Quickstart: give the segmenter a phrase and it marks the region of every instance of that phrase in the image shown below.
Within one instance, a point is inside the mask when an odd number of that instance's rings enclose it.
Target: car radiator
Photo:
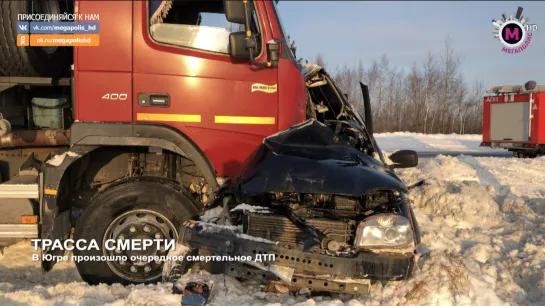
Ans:
[[[277,215],[247,214],[244,224],[244,232],[249,235],[264,238],[273,241],[278,241],[283,244],[291,245],[298,248],[302,248],[303,242],[306,234],[302,231],[286,217]],[[351,244],[355,234],[355,225],[351,223],[321,218],[307,218],[306,221],[328,237],[322,240],[321,246],[313,247],[311,251],[322,249],[328,249],[329,242],[335,241],[342,245]]]

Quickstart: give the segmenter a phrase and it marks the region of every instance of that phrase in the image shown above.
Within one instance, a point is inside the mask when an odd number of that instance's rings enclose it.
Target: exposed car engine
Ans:
[[[304,220],[325,236],[321,243],[308,249],[309,252],[325,253],[338,252],[350,253],[356,251],[353,246],[358,223],[367,217],[379,213],[400,213],[400,209],[396,209],[394,203],[401,201],[400,193],[392,191],[376,191],[360,198],[356,198],[337,195],[315,194],[284,193],[280,192],[273,194],[265,201],[262,197],[255,205],[262,207],[264,203],[268,203],[269,209],[239,215],[236,222],[242,222],[244,233],[252,236],[259,237],[279,242],[286,247],[303,250],[306,233],[286,216],[286,209],[300,220]]]

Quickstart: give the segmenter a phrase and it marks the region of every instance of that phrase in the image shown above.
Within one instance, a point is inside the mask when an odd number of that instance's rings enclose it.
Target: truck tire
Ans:
[[[93,256],[97,258],[103,256],[127,256],[127,260],[105,261],[82,260],[75,263],[83,280],[93,285],[104,283],[108,284],[119,283],[125,284],[154,283],[161,280],[163,266],[162,262],[138,260],[131,260],[130,256],[142,256],[165,255],[168,251],[157,254],[155,245],[146,251],[122,250],[106,250],[104,243],[109,239],[117,240],[146,239],[177,239],[179,230],[184,222],[197,215],[199,210],[197,205],[189,194],[177,186],[162,179],[147,178],[134,181],[127,181],[109,188],[99,194],[91,200],[76,223],[74,238],[76,242],[81,239],[85,239],[87,247],[92,240],[96,240],[99,250],[92,248],[79,249],[74,247],[74,256]]]
[[[72,53],[73,48],[69,47],[17,47],[17,20],[18,14],[36,13],[39,14],[58,14],[71,11],[70,1],[31,0],[27,1],[8,1],[0,0],[0,75],[5,76],[40,77],[47,77],[58,78],[69,75],[69,68],[73,58]]]

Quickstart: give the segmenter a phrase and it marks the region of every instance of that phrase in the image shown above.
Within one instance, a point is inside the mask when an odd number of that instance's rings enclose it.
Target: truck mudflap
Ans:
[[[225,265],[225,274],[236,276],[246,270],[242,268],[237,272],[238,267],[246,266],[247,272],[251,271],[253,267],[262,271],[256,274],[265,280],[281,282],[289,286],[308,288],[312,290],[344,292],[348,284],[353,284],[348,288],[358,287],[358,294],[365,294],[366,287],[370,284],[370,280],[386,281],[391,280],[404,280],[411,276],[415,261],[414,254],[384,254],[360,253],[354,257],[346,257],[307,252],[283,247],[272,241],[247,235],[239,232],[231,226],[224,226],[195,221],[187,221],[180,231],[179,243],[186,245],[193,249],[206,248],[213,254],[230,258],[247,258],[243,262],[231,261]],[[263,254],[274,254],[274,256],[267,255]]]
[[[39,186],[43,189],[43,196],[41,208],[41,238],[46,239],[53,240],[57,239],[63,241],[70,237],[71,223],[70,217],[71,211],[62,205],[63,193],[61,183],[68,167],[74,162],[83,156],[96,148],[96,146],[72,146],[71,150],[47,160],[42,169],[44,176],[43,186]],[[57,256],[62,255],[64,251],[59,249],[51,250],[48,248],[42,250],[42,271],[49,272],[58,261],[52,260],[46,260],[46,255],[52,255]]]

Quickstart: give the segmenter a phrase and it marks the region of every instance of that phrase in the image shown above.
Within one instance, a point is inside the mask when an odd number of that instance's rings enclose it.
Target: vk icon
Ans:
[[[17,22],[17,33],[20,34],[25,34],[29,33],[29,22]]]

